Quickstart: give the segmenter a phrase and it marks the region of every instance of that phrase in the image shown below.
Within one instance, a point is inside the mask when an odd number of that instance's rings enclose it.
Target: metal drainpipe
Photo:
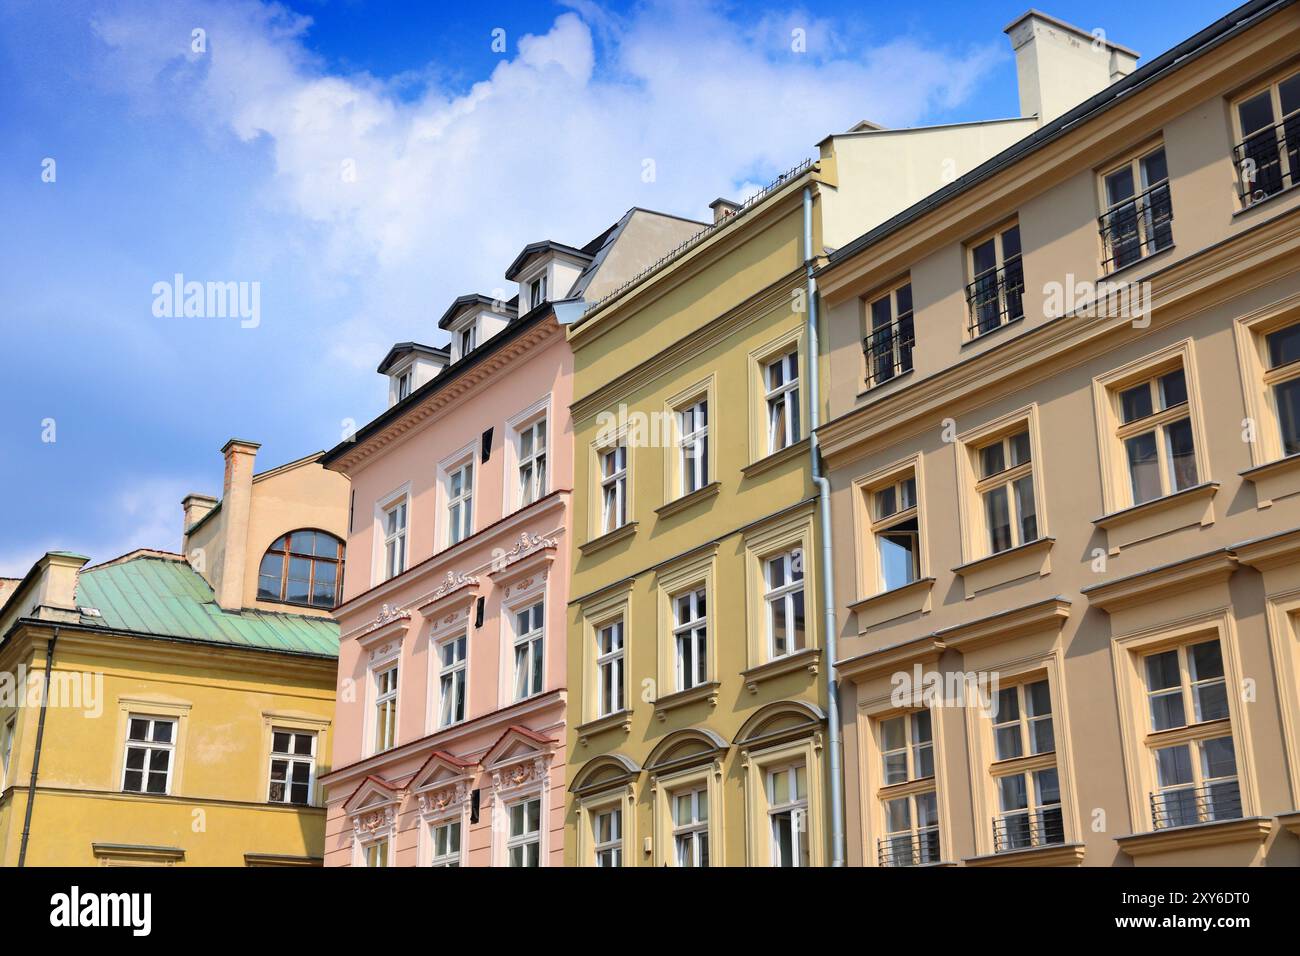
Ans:
[[[827,683],[832,867],[845,866],[845,841],[842,750],[838,685],[833,662],[837,659],[837,632],[832,559],[832,533],[829,480],[822,474],[817,429],[820,422],[819,360],[820,356],[815,268],[815,253],[812,247],[812,195],[810,186],[805,186],[803,193],[804,248],[807,277],[807,324],[808,338],[810,451],[812,479],[818,490],[818,510],[820,519],[824,641],[826,657],[824,667]]]
[[[54,650],[60,631],[56,624],[51,640],[47,646],[44,688],[38,722],[38,727],[29,785],[27,804],[25,810],[24,826],[21,837],[20,855],[17,864],[18,869],[24,867],[31,826],[46,715],[50,690]]]

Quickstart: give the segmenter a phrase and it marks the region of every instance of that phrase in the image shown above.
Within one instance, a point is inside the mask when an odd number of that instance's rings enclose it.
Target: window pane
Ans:
[[[1036,518],[1036,510],[1033,479],[1032,475],[1027,475],[1014,482],[1017,509],[1020,519],[1021,543],[1038,540],[1038,533]]]
[[[1131,168],[1126,166],[1122,169],[1112,173],[1104,178],[1108,202],[1112,206],[1131,198],[1135,195],[1132,172]]]
[[[1270,91],[1265,91],[1238,104],[1238,114],[1243,134],[1248,134],[1272,126],[1274,122],[1272,104]]]
[[[1008,811],[1028,808],[1028,794],[1024,774],[1015,774],[998,778],[998,786],[1001,810]]]
[[[1168,178],[1166,159],[1164,150],[1162,148],[1154,151],[1141,160],[1141,165],[1143,172],[1143,187],[1147,188]]]
[[[986,514],[991,552],[996,553],[1009,549],[1012,544],[1010,518],[1007,494],[1007,488],[1003,486],[986,493],[985,498]]]
[[[1207,779],[1236,776],[1236,771],[1234,750],[1231,736],[1226,736],[1204,741],[1201,746],[1202,766],[1202,776]]]
[[[989,477],[1006,469],[1004,450],[1001,442],[997,442],[981,450],[981,477]]]
[[[1131,437],[1124,442],[1128,459],[1133,501],[1135,505],[1161,497],[1162,491],[1156,444],[1156,434],[1154,431]]]
[[[1300,379],[1294,379],[1278,385],[1273,389],[1280,429],[1280,438],[1284,455],[1300,454]]]
[[[1026,430],[1013,436],[1008,440],[1011,452],[1011,466],[1025,464],[1031,460],[1031,448],[1029,434]]]
[[[911,530],[892,530],[879,536],[881,566],[884,589],[889,590],[911,583],[918,577],[918,534]],[[909,526],[915,522],[907,522]]]
[[[878,520],[894,515],[898,510],[896,499],[896,490],[893,485],[876,493],[877,515]]]
[[[1169,468],[1175,491],[1196,485],[1197,475],[1196,459],[1190,419],[1183,419],[1166,426],[1166,437],[1168,444]]]
[[[1187,394],[1185,374],[1182,368],[1162,376],[1158,381],[1159,388],[1161,395],[1161,409],[1167,409],[1187,402],[1188,398]]]
[[[1193,780],[1190,757],[1187,745],[1181,744],[1176,746],[1158,749],[1155,751],[1158,782],[1161,788],[1191,783]]]
[[[1266,339],[1270,368],[1275,368],[1300,360],[1300,323],[1287,328],[1276,331],[1268,335]]]
[[[1152,406],[1151,388],[1149,383],[1145,383],[1120,392],[1121,419],[1123,423],[1129,423],[1151,415],[1154,410]]]
[[[975,277],[995,268],[997,264],[996,259],[995,243],[992,238],[971,249],[972,265],[972,272]]]

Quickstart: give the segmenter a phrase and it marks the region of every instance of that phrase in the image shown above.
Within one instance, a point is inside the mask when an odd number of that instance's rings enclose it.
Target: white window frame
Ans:
[[[2,758],[2,769],[3,775],[0,779],[0,790],[8,785],[10,767],[13,755],[13,747],[16,735],[17,714],[14,714],[7,718],[4,725],[4,736]]]
[[[462,632],[438,641],[434,644],[438,669],[438,711],[436,727],[441,729],[457,725],[465,720],[468,712],[468,633]],[[459,656],[448,664],[444,656],[444,650],[451,647],[454,655],[459,645]],[[448,707],[454,712],[457,692],[459,696],[460,716],[449,719]],[[449,699],[444,683],[450,681],[452,695]]]
[[[698,491],[710,483],[708,453],[710,422],[709,396],[701,395],[696,399],[676,409],[676,423],[678,454],[678,498]],[[688,431],[684,422],[689,414],[693,427]],[[705,424],[699,424],[701,417]]]
[[[412,364],[396,374],[395,379],[395,394],[396,402],[400,402],[410,395],[413,390],[414,368]]]
[[[974,447],[975,485],[975,497],[983,530],[983,542],[985,555],[1001,554],[1042,539],[1044,535],[1042,509],[1035,471],[1035,444],[1031,426],[1028,422],[993,440],[981,442]],[[988,510],[989,495],[1001,490],[1006,497],[1010,535],[1008,547],[994,550],[994,528],[990,523]],[[1034,498],[1035,538],[1026,540],[1023,534],[1022,500],[1017,493],[1017,485],[1026,478]],[[985,450],[996,445],[1002,446],[1003,468],[987,476],[983,475],[983,458]],[[1013,440],[1023,434],[1029,451],[1029,458],[1013,464],[1011,453],[1014,447]]]
[[[462,818],[460,815],[454,817],[435,820],[428,824],[428,834],[430,842],[430,866],[434,868],[460,868],[462,861],[462,850],[466,836]],[[450,835],[454,827],[456,835],[456,847],[440,854],[438,850],[438,839],[440,831],[445,831],[448,835],[448,847],[450,847]]]
[[[762,561],[764,577],[764,616],[769,660],[781,659],[804,650],[807,646],[807,613],[802,546],[769,556]],[[796,647],[794,642],[795,594],[803,598],[805,622],[802,637]],[[777,651],[775,621],[778,613],[783,616],[786,626],[786,648],[782,651]],[[771,575],[773,564],[781,562],[786,583],[775,588],[771,587]],[[799,578],[793,577],[797,570]]]
[[[705,584],[700,584],[675,593],[671,597],[674,626],[672,630],[674,671],[675,675],[674,689],[679,692],[710,682],[708,650],[708,610],[709,600]],[[683,620],[680,614],[680,601],[683,597],[687,599],[691,616]],[[689,646],[692,667],[691,674],[687,672],[683,646]],[[695,677],[702,662],[704,670],[703,677]],[[704,602],[705,612],[701,613],[698,606]]]
[[[803,424],[800,417],[800,403],[799,350],[795,347],[762,365],[765,406],[767,417],[767,452],[771,454],[797,443],[802,439],[801,431]],[[784,379],[777,387],[771,385],[771,372],[779,367]],[[779,420],[784,422],[781,434],[777,435],[777,424]],[[793,364],[793,377],[791,377],[791,364]]]
[[[398,714],[400,683],[400,662],[394,659],[375,666],[372,671],[372,682],[374,695],[371,713],[374,722],[370,741],[372,754],[386,753],[397,746]],[[393,673],[392,690],[383,690],[384,676]],[[386,727],[390,733],[385,733],[380,722],[385,718]],[[392,704],[391,709],[386,712],[383,708],[390,700]],[[387,746],[381,746],[381,740],[388,740]]]
[[[477,323],[473,322],[463,327],[458,331],[457,340],[459,352],[458,359],[462,359],[475,349],[478,344],[477,327]]]
[[[528,312],[536,308],[547,300],[547,272],[543,272],[529,281],[528,286],[529,295]]]
[[[379,839],[361,843],[359,847],[361,866],[367,868],[387,867],[392,866],[390,841],[388,836]],[[382,856],[382,862],[372,863],[370,854],[373,850],[377,857]]]
[[[804,761],[799,760],[765,768],[764,783],[767,800],[767,812],[770,840],[770,865],[774,867],[792,866],[799,867],[811,865],[811,853],[807,844],[809,818],[808,814],[807,767]],[[779,818],[788,814],[790,818],[791,838],[793,862],[789,864],[782,862],[778,834]],[[775,793],[777,773],[787,772],[789,784],[785,795]],[[798,794],[798,773],[801,769],[804,773],[805,791],[801,798]],[[806,854],[809,861],[803,863]]]
[[[456,545],[474,534],[473,513],[475,462],[472,454],[446,470],[445,486],[447,525],[447,546]],[[462,491],[458,494],[452,492],[453,480],[459,476],[462,481]]]
[[[594,810],[590,813],[595,867],[623,867],[623,810],[620,804],[612,804]],[[602,820],[607,818],[611,821],[609,840],[600,840]]]
[[[382,541],[380,554],[381,582],[393,579],[406,571],[409,553],[410,499],[404,491],[379,505]],[[400,514],[402,524],[390,532],[389,517],[395,514]],[[393,545],[397,545],[398,550],[393,550]]]
[[[701,867],[700,837],[701,833],[708,847],[707,852],[711,861],[713,849],[710,828],[710,797],[707,785],[693,785],[669,793],[669,817],[672,841],[671,857],[674,866],[683,866],[683,851],[689,851],[693,867]],[[691,819],[683,823],[677,819],[678,798],[689,795],[691,799]],[[704,817],[700,817],[700,807],[704,807]]]
[[[628,514],[627,482],[628,476],[628,448],[625,442],[621,441],[616,445],[600,450],[598,458],[600,473],[602,527],[602,534],[610,533],[627,524]],[[613,461],[613,471],[607,471],[606,463],[609,459]]]
[[[624,618],[620,616],[596,626],[597,717],[604,717],[626,710],[626,694],[625,625]],[[606,650],[605,634],[610,633],[609,649]]]
[[[538,500],[546,495],[549,477],[548,462],[549,443],[548,438],[549,416],[543,416],[515,429],[515,437],[517,452],[517,506],[521,508]],[[532,450],[526,457],[523,451],[525,434],[531,438]]]
[[[179,721],[177,717],[130,712],[127,716],[126,735],[123,753],[123,768],[119,791],[147,796],[163,796],[172,794],[173,773],[175,769],[177,736],[179,732]],[[154,751],[164,752],[168,755],[164,790],[160,793],[148,790],[148,777],[151,772],[149,765]],[[145,757],[142,769],[134,772],[141,773],[141,790],[127,790],[126,779],[128,771],[128,755],[132,749],[144,750]],[[153,741],[153,727],[160,723],[168,723],[172,729],[169,741],[165,743]],[[137,720],[147,721],[146,740],[142,741],[133,740],[130,736],[131,723]]]
[[[539,595],[536,599],[511,609],[512,645],[511,661],[512,677],[511,692],[513,701],[522,701],[542,693],[546,685],[545,663],[546,605],[544,596]],[[530,616],[529,631],[519,632],[519,618],[524,615]],[[520,683],[521,678],[519,654],[522,648],[524,652],[523,687]],[[540,626],[534,626],[533,617],[540,618]],[[532,686],[536,677],[537,687]]]
[[[1113,388],[1116,413],[1116,437],[1119,457],[1123,467],[1129,504],[1134,506],[1163,498],[1196,485],[1201,479],[1201,454],[1192,413],[1193,395],[1187,367],[1180,365],[1154,369],[1144,379]],[[1128,441],[1148,435],[1155,435],[1157,473],[1160,486],[1158,494],[1138,502],[1136,479],[1128,453]],[[1190,483],[1181,488],[1174,487],[1175,472],[1172,441],[1169,429],[1186,421],[1192,444],[1192,462],[1195,472]],[[1151,413],[1128,422],[1123,421],[1123,395],[1138,389],[1146,389],[1152,404]],[[1183,374],[1184,399],[1170,406],[1164,393],[1163,380],[1179,371]]]
[[[268,765],[268,779],[267,802],[272,804],[294,806],[315,806],[314,798],[316,787],[316,759],[319,735],[315,732],[293,728],[271,725],[271,750]],[[296,737],[301,736],[309,738],[311,742],[311,749],[309,754],[305,756],[292,752],[280,752],[275,749],[275,734],[288,734],[292,749]],[[306,764],[308,768],[307,799],[305,803],[297,803],[291,800],[294,767],[301,764]],[[287,762],[286,776],[283,781],[276,781],[274,774],[274,767],[277,760]],[[284,783],[284,799],[274,800],[271,796],[271,790],[277,782]]]
[[[537,867],[542,867],[542,833],[544,829],[544,807],[541,793],[535,793],[507,802],[503,808],[506,816],[506,825],[505,862],[508,867],[512,867],[512,851],[523,847],[525,860],[527,856],[526,846],[533,845],[536,850]],[[522,815],[524,830],[521,834],[512,834],[511,829],[513,824],[512,811],[521,805],[525,808]],[[536,803],[538,808],[538,825],[536,830],[527,830],[528,816],[526,806],[531,803]]]

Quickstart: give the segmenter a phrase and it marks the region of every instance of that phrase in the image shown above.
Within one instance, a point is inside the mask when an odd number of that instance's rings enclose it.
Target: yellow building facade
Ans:
[[[318,778],[330,769],[338,630],[322,600],[223,606],[209,578],[180,553],[140,550],[90,568],[85,557],[61,551],[46,554],[22,580],[7,582],[0,623],[0,865],[12,866],[187,865],[214,866],[319,865],[323,854],[324,808]],[[264,571],[263,595],[273,591],[270,570],[287,553],[295,598],[301,569],[308,584],[342,570],[340,554],[327,555],[346,527],[347,481],[320,469],[314,458],[258,476],[251,473],[256,444],[240,442],[227,445],[223,532],[204,539],[226,554],[249,536],[247,514],[274,511],[281,526],[242,558]],[[192,519],[195,495],[184,508]]]

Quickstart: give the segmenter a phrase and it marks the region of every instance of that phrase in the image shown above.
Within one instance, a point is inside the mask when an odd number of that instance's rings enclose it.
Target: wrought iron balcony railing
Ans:
[[[878,862],[880,866],[895,867],[915,866],[939,862],[940,856],[939,833],[937,827],[912,834],[901,834],[878,839]]]
[[[887,325],[873,330],[864,340],[864,351],[866,359],[868,387],[878,385],[912,369],[912,351],[915,343],[912,313],[908,312]]]
[[[998,853],[1064,843],[1064,832],[1062,811],[1060,805],[1052,805],[1033,811],[1017,811],[1004,814],[993,821],[994,848]]]
[[[1150,794],[1153,828],[1160,829],[1239,818],[1243,815],[1239,784],[1236,779],[1215,782],[1201,787],[1167,790]]]
[[[1296,184],[1300,175],[1300,112],[1275,125],[1255,132],[1233,148],[1237,172],[1239,194],[1244,207],[1264,200]]]
[[[1138,261],[1172,245],[1172,225],[1173,215],[1168,180],[1154,185],[1142,193],[1113,207],[1098,219],[1104,249],[1103,270],[1108,273]]]
[[[966,286],[966,294],[969,310],[969,334],[974,337],[984,334],[1023,317],[1024,274],[1021,257],[1017,255],[1007,260],[1002,267],[984,273]]]

